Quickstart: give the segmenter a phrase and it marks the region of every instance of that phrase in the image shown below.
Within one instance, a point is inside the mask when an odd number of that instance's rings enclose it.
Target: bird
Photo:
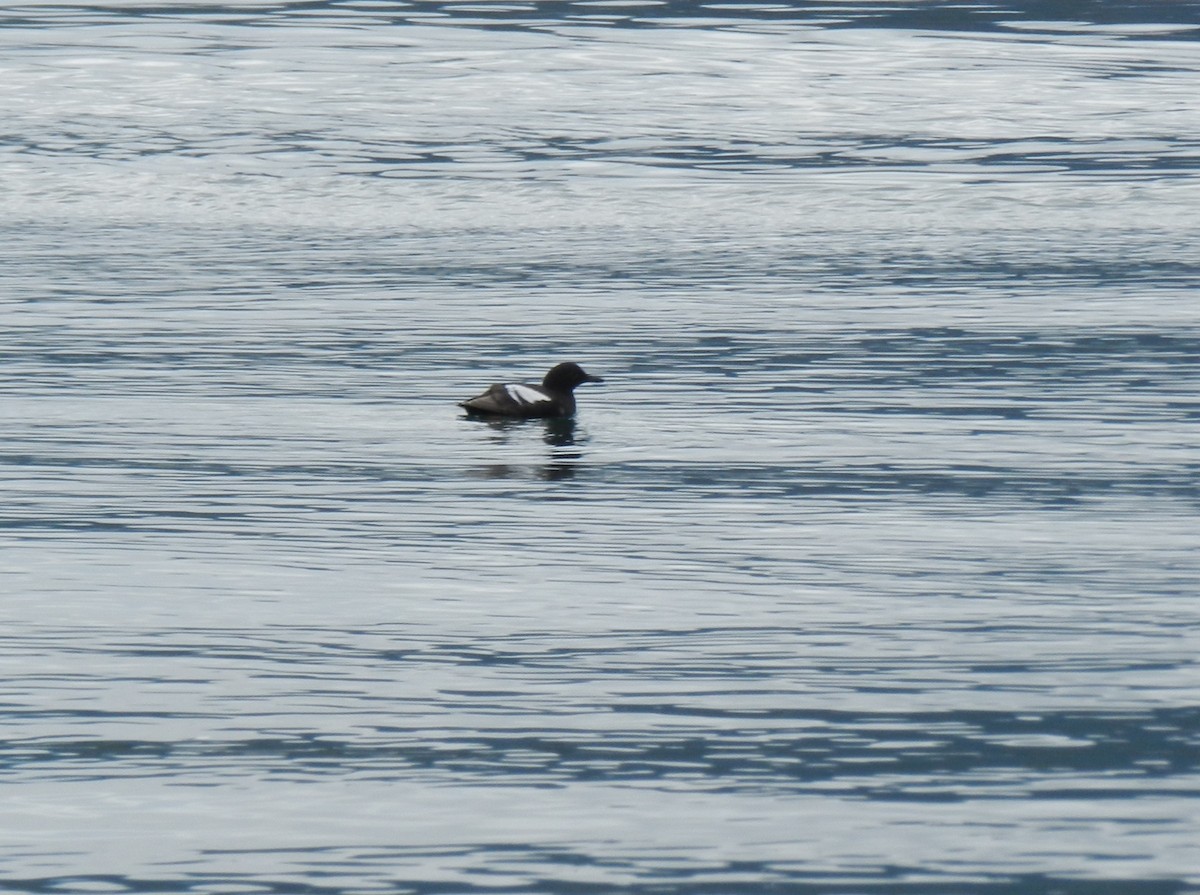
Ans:
[[[559,363],[548,371],[540,385],[497,383],[479,395],[458,404],[470,414],[528,418],[569,417],[575,413],[576,404],[573,392],[576,387],[586,382],[603,383],[602,377],[587,374],[576,362]]]

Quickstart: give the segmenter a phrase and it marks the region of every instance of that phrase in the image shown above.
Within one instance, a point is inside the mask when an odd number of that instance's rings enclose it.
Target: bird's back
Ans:
[[[549,395],[544,388],[526,384],[499,384],[494,384],[485,392],[459,404],[466,410],[479,413],[509,416],[538,417],[562,415],[574,409],[561,406],[561,401]]]

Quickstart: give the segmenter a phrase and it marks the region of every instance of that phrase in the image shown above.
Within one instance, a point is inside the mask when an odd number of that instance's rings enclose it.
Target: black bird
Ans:
[[[556,365],[546,374],[541,385],[523,384],[494,384],[486,392],[458,404],[472,414],[496,416],[537,418],[542,417],[568,417],[574,414],[576,407],[573,391],[578,386],[586,382],[603,382],[602,378],[588,374],[577,364],[568,362]]]

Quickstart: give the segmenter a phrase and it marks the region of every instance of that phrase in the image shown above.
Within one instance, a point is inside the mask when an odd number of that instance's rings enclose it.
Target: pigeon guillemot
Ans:
[[[588,374],[576,363],[563,363],[555,366],[546,374],[541,385],[523,384],[494,384],[485,392],[458,405],[470,413],[514,417],[564,417],[573,415],[576,407],[573,391],[579,385],[586,382],[603,382],[602,378]]]

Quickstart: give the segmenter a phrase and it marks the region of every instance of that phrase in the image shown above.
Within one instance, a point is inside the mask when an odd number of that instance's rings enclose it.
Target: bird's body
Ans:
[[[564,363],[556,366],[547,373],[540,385],[499,383],[491,386],[487,391],[459,404],[470,413],[494,416],[536,418],[572,416],[576,407],[573,392],[578,385],[587,382],[602,382],[602,378],[587,374],[575,363]]]

